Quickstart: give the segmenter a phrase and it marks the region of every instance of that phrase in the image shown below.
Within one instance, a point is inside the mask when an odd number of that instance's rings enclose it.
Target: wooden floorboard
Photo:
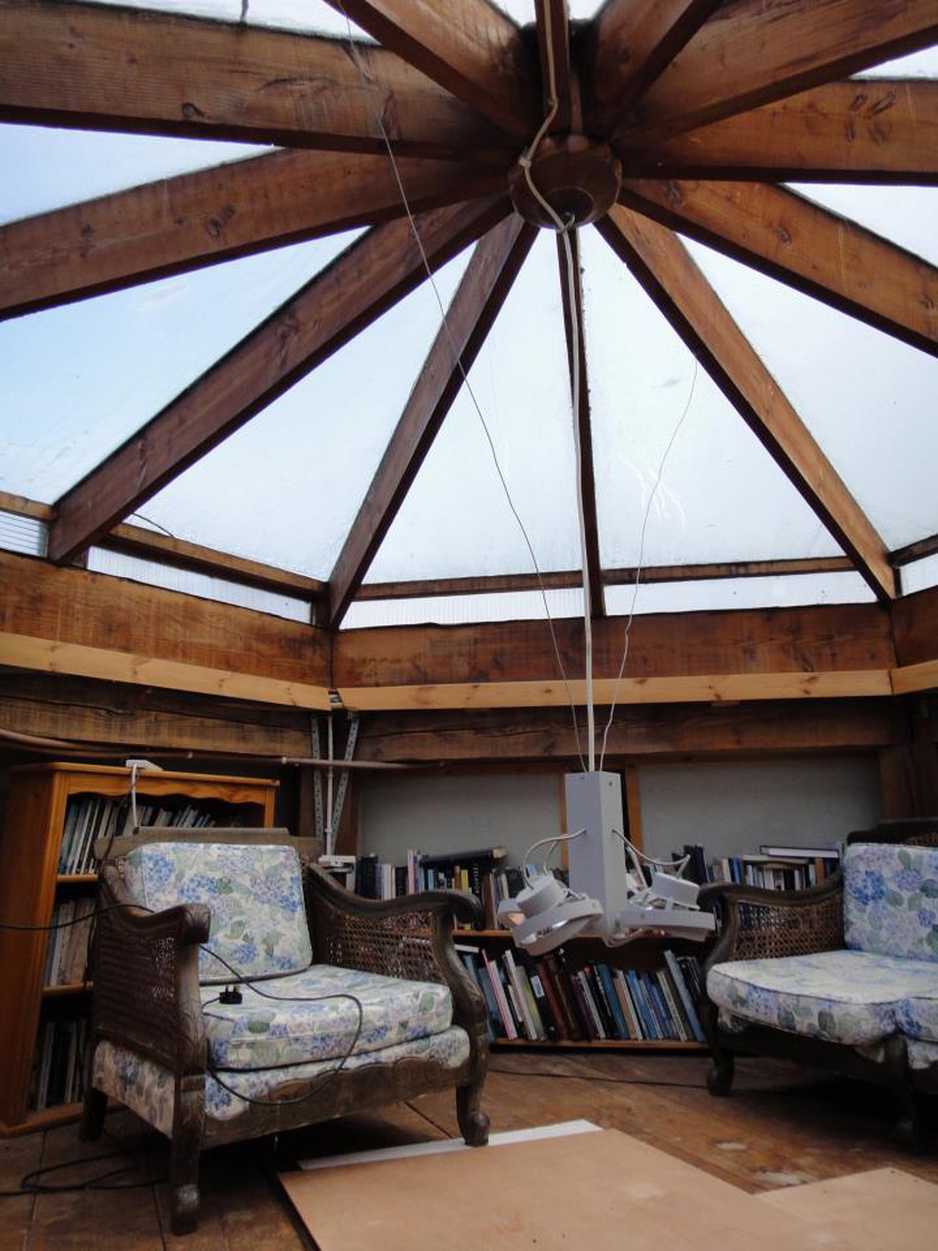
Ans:
[[[913,1156],[896,1147],[891,1137],[892,1107],[886,1091],[817,1076],[781,1063],[755,1059],[738,1061],[733,1095],[722,1099],[711,1098],[705,1087],[706,1059],[688,1054],[511,1050],[494,1052],[483,1102],[495,1133],[583,1118],[631,1134],[752,1194],[891,1166],[938,1184],[938,1130],[926,1155]],[[353,1117],[270,1140],[217,1149],[202,1157],[203,1218],[198,1232],[176,1239],[169,1232],[165,1176],[168,1153],[161,1137],[147,1133],[129,1112],[109,1116],[107,1136],[99,1143],[83,1144],[74,1125],[0,1142],[0,1189],[11,1192],[31,1170],[67,1162],[70,1168],[42,1176],[47,1185],[70,1185],[119,1167],[131,1170],[111,1179],[111,1185],[133,1185],[126,1190],[77,1190],[3,1199],[0,1211],[0,1251],[165,1251],[299,1251],[310,1246],[275,1178],[303,1158],[458,1136],[452,1095],[427,1096],[372,1116]],[[119,1159],[95,1161],[93,1155],[117,1152]]]

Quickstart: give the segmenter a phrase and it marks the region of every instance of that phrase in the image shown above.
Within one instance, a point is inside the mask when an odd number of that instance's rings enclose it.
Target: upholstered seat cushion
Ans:
[[[934,994],[936,971],[934,963],[852,950],[840,950],[809,955],[729,962],[712,966],[707,976],[707,993],[716,1005],[731,1017],[842,1044],[862,1046],[877,1042],[900,1029],[899,1012],[901,1001]]]
[[[312,953],[305,913],[300,862],[295,848],[285,845],[152,842],[134,848],[125,856],[125,882],[133,897],[150,910],[159,911],[181,903],[206,903],[212,912],[209,940],[200,953],[200,982],[205,983],[231,982],[235,974],[254,979],[297,972],[310,966]]]
[[[844,887],[844,922],[845,944],[849,948],[920,961],[938,961],[938,847],[913,846],[878,843],[853,843],[846,848],[843,867]]]
[[[219,1003],[217,987],[202,987],[209,1070],[230,1070],[243,1072],[342,1058],[350,1054],[366,1054],[445,1032],[452,1023],[452,1002],[449,987],[326,965],[314,965],[304,971],[241,988],[241,1004]]]
[[[898,1027],[907,1037],[938,1044],[938,969],[934,969],[933,982],[930,994],[915,995],[902,1000],[897,1007],[897,1017]]]

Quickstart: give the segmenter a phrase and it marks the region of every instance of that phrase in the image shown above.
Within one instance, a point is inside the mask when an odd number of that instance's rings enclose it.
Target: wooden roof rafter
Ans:
[[[654,145],[682,133],[748,111],[933,44],[938,38],[938,5],[935,0],[912,0],[885,7],[876,0],[732,0],[721,5],[636,102],[632,115],[616,129],[615,139],[622,148],[649,151]]]
[[[309,372],[426,278],[425,257],[433,264],[443,264],[505,216],[509,205],[502,197],[495,197],[419,215],[415,223],[423,248],[417,246],[409,218],[374,228],[276,311],[143,428],[56,503],[56,516],[49,533],[49,558],[60,561],[71,559]]]
[[[625,179],[619,199],[650,218],[689,235],[740,261],[932,355],[938,354],[938,268],[855,223],[789,190],[768,184],[734,182],[637,180]]]
[[[478,244],[437,335],[335,565],[330,580],[330,624],[337,629],[399,509],[498,314],[537,233],[514,214],[496,227]]]
[[[0,226],[0,319],[46,308],[237,257],[405,216],[397,175],[404,181],[410,209],[417,212],[501,192],[506,176],[497,167],[410,157],[397,158],[397,174],[385,155],[279,150],[273,153],[161,180]]]
[[[401,155],[499,161],[516,146],[502,130],[390,50],[360,42],[353,58],[345,41],[177,14],[115,8],[69,0],[0,0],[0,60],[4,67],[0,97],[0,121],[180,137],[384,154],[386,135]]]
[[[877,597],[886,601],[896,597],[896,579],[885,545],[758,356],[682,245],[668,230],[620,205],[598,224],[599,232],[617,253],[745,421],[840,544]]]

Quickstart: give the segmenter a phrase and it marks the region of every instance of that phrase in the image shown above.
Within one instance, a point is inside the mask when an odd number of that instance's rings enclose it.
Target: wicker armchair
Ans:
[[[938,1093],[938,913],[936,857],[928,856],[923,904],[915,914],[920,933],[912,936],[915,959],[904,960],[875,941],[867,964],[861,933],[845,933],[845,885],[843,869],[818,888],[786,892],[719,883],[701,891],[701,905],[718,915],[719,933],[704,961],[705,992],[700,1005],[701,1021],[712,1057],[707,1086],[714,1095],[726,1095],[732,1086],[735,1054],[766,1054],[894,1089],[897,1105],[896,1135],[909,1147],[920,1148],[925,1143],[920,1093]],[[938,818],[883,822],[873,830],[853,833],[846,839],[847,855],[855,858],[862,850],[854,844],[893,844],[923,848],[938,848]],[[836,960],[858,954],[858,981],[845,974],[838,989]],[[855,898],[848,901],[848,927],[857,910]],[[783,1006],[770,1004],[777,993]]]
[[[202,1148],[279,1132],[442,1089],[455,1088],[458,1122],[467,1144],[486,1143],[489,1121],[479,1108],[488,1055],[484,1002],[454,950],[453,920],[480,920],[477,900],[458,892],[431,892],[380,903],[353,896],[310,862],[319,845],[279,831],[161,829],[119,840],[108,850],[102,868],[94,963],[94,986],[83,1133],[91,1139],[100,1134],[109,1097],[125,1104],[171,1139],[170,1186],[173,1233],[195,1229],[199,1212],[198,1165]],[[244,917],[232,914],[230,860],[236,856],[264,866],[256,895],[276,913],[294,885],[296,905],[284,924],[246,936]],[[139,860],[167,854],[188,856],[179,903],[153,908],[153,897],[141,889]],[[195,901],[214,871],[224,893],[223,906]],[[164,871],[156,884],[161,905],[177,884]],[[214,867],[193,872],[191,856],[204,856]],[[295,881],[272,856],[296,865]]]

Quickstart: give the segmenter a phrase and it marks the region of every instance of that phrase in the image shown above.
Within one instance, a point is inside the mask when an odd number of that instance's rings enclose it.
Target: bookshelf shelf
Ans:
[[[0,1033],[5,1045],[5,1063],[0,1068],[0,1137],[63,1123],[78,1117],[80,1034],[90,1001],[90,985],[82,981],[86,954],[78,943],[72,951],[56,951],[55,939],[78,929],[78,925],[50,929],[63,906],[89,911],[97,881],[90,849],[95,837],[126,820],[131,774],[129,768],[46,762],[12,769],[0,847],[0,917],[7,924],[27,928],[0,930],[0,967],[5,978],[0,1003]],[[146,804],[163,812],[166,825],[197,807],[207,822],[221,825],[272,826],[277,781],[162,771],[144,771],[137,774],[136,791],[141,824]],[[66,854],[74,855],[74,865],[62,865]]]

